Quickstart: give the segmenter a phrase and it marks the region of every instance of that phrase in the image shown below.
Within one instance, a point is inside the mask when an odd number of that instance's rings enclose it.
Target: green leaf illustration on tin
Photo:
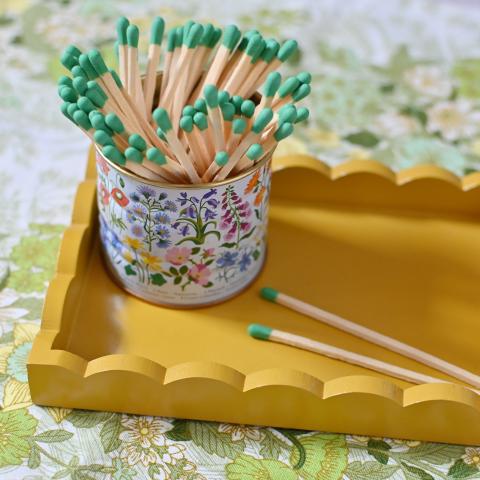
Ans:
[[[62,429],[56,430],[50,430],[40,433],[33,437],[34,440],[38,442],[47,443],[61,442],[69,440],[73,435],[73,433]]]
[[[235,247],[236,243],[234,242],[228,242],[221,244],[220,247],[227,248],[231,248]]]
[[[401,464],[404,469],[405,476],[407,480],[435,480],[433,476],[421,469],[411,465],[406,464],[405,462],[401,462]]]
[[[245,441],[241,440],[233,442],[229,434],[220,432],[218,430],[218,425],[214,423],[204,423],[192,421],[193,422],[189,422],[189,431],[192,440],[195,444],[203,449],[210,454],[215,454],[223,458],[235,459],[238,455],[244,451],[245,447]]]
[[[136,271],[135,271],[131,265],[126,265],[125,267],[125,271],[126,275],[130,276],[137,275]]]
[[[450,468],[448,472],[449,478],[457,478],[461,479],[470,477],[476,473],[478,473],[478,468],[473,465],[466,464],[462,458],[456,460],[454,464]]]
[[[376,146],[380,141],[378,137],[373,133],[365,130],[359,132],[348,135],[344,138],[350,143],[363,146],[368,148],[372,148]]]
[[[105,421],[113,415],[109,412],[97,412],[82,410],[74,410],[67,415],[66,418],[73,425],[78,428],[91,428]]]
[[[169,439],[173,441],[190,441],[192,437],[189,431],[188,425],[188,421],[184,420],[174,420],[173,424],[173,428],[165,433],[165,436]]]
[[[255,250],[252,254],[252,258],[253,256],[254,260],[258,260],[258,259],[260,256],[260,252],[259,250]]]
[[[188,267],[185,265],[183,265],[179,270],[180,274],[185,275],[188,271]]]
[[[105,453],[109,453],[117,449],[121,445],[121,441],[119,440],[119,436],[122,430],[121,419],[121,415],[112,415],[102,426],[100,433],[100,437],[103,448]]]
[[[399,469],[398,465],[382,465],[375,461],[368,461],[364,462],[354,461],[348,464],[345,474],[350,480],[384,480],[388,479]]]
[[[226,466],[227,478],[229,480],[298,480],[297,473],[288,465],[277,460],[273,460],[257,459],[245,454],[241,454],[231,463]],[[325,479],[331,477],[324,477]]]
[[[165,278],[160,273],[150,274],[150,278],[153,285],[161,286],[165,284],[166,282]]]
[[[388,452],[391,448],[389,444],[382,440],[369,439],[367,445],[368,449],[367,450],[368,454],[372,455],[379,463],[386,465],[389,459]]]
[[[332,434],[315,434],[298,437],[297,439],[303,447],[305,451],[305,460],[301,468],[297,470],[302,477],[306,480],[325,479],[337,480],[342,478],[348,463],[348,452],[346,445],[345,436]],[[290,460],[291,465],[297,465],[299,461],[299,457],[300,453],[298,449],[294,448],[291,453]]]

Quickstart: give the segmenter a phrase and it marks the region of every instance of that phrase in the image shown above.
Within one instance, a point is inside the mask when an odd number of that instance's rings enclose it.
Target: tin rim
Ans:
[[[183,184],[170,183],[147,179],[138,175],[137,175],[125,168],[116,164],[104,156],[99,147],[95,142],[94,145],[96,151],[111,168],[137,181],[150,185],[164,188],[181,189],[194,189],[211,188],[229,184],[241,180],[262,167],[271,160],[273,154],[275,149],[263,159],[259,162],[253,165],[252,167],[232,178],[228,178],[224,180],[217,182],[190,184],[189,183]]]

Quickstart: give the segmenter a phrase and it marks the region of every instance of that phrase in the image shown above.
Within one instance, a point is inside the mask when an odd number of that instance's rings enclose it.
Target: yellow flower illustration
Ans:
[[[160,270],[161,268],[161,262],[162,262],[160,258],[153,255],[148,252],[142,252],[141,251],[140,256],[144,264],[153,270]]]
[[[133,262],[134,258],[130,251],[126,250],[122,253],[122,255],[126,262],[131,263]]]
[[[255,441],[259,441],[261,438],[261,430],[257,427],[253,427],[245,425],[227,424],[219,424],[218,431],[222,433],[226,433],[231,435],[232,441],[239,441],[245,438],[248,438]]]
[[[28,384],[28,380],[26,366],[27,357],[31,349],[32,342],[38,330],[38,325],[27,323],[24,323],[15,325],[13,333],[14,338],[13,343],[0,347],[0,373],[8,376],[4,384],[3,396],[0,407],[5,411],[26,407],[32,404]]]
[[[142,242],[138,239],[132,237],[126,236],[124,239],[125,243],[131,248],[134,250],[139,250],[142,244]]]

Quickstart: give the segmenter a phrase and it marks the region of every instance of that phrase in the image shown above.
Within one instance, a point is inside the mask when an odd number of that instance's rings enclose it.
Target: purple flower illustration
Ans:
[[[130,229],[132,234],[137,237],[141,239],[144,235],[144,231],[142,225],[137,223],[134,223],[131,227]]]
[[[157,247],[162,248],[162,249],[165,248],[169,247],[171,245],[171,241],[167,239],[161,239],[156,242]]]
[[[241,272],[242,272],[246,271],[248,267],[251,263],[251,258],[249,254],[245,253],[241,256],[241,257],[239,261],[239,267]]]
[[[177,210],[177,208],[174,202],[170,200],[168,200],[165,202],[164,209],[167,211],[176,212]]]
[[[168,196],[165,192],[161,192],[159,195],[158,199],[161,201],[166,199]]]
[[[233,252],[225,251],[227,252],[223,252],[221,256],[217,259],[216,264],[221,268],[226,268],[235,265],[237,257],[238,257],[238,252]]]
[[[243,239],[247,238],[254,232],[250,220],[252,211],[247,201],[242,201],[231,185],[226,188],[226,189],[222,196],[222,205],[223,213],[221,217],[219,226],[221,230],[226,230],[224,239],[228,242],[235,240],[233,245],[228,245],[232,248],[237,247]]]
[[[155,222],[163,224],[169,224],[170,222],[170,218],[167,213],[163,212],[159,212],[155,214],[154,218]]]
[[[141,185],[137,187],[138,194],[139,193],[144,196],[147,200],[155,195],[155,190],[152,188],[148,186],[144,185]]]
[[[217,189],[213,188],[214,189],[210,189],[203,197],[203,199],[208,199],[217,193]]]

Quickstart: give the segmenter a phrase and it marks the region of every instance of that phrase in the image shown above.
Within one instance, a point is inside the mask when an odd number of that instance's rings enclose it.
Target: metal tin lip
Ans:
[[[273,152],[247,170],[232,178],[228,178],[219,182],[215,182],[192,184],[178,184],[152,180],[141,177],[131,172],[127,169],[114,163],[104,156],[97,144],[94,143],[95,150],[110,167],[135,180],[149,185],[165,188],[176,189],[203,189],[216,187],[233,183],[246,177],[265,165],[271,159]]]

